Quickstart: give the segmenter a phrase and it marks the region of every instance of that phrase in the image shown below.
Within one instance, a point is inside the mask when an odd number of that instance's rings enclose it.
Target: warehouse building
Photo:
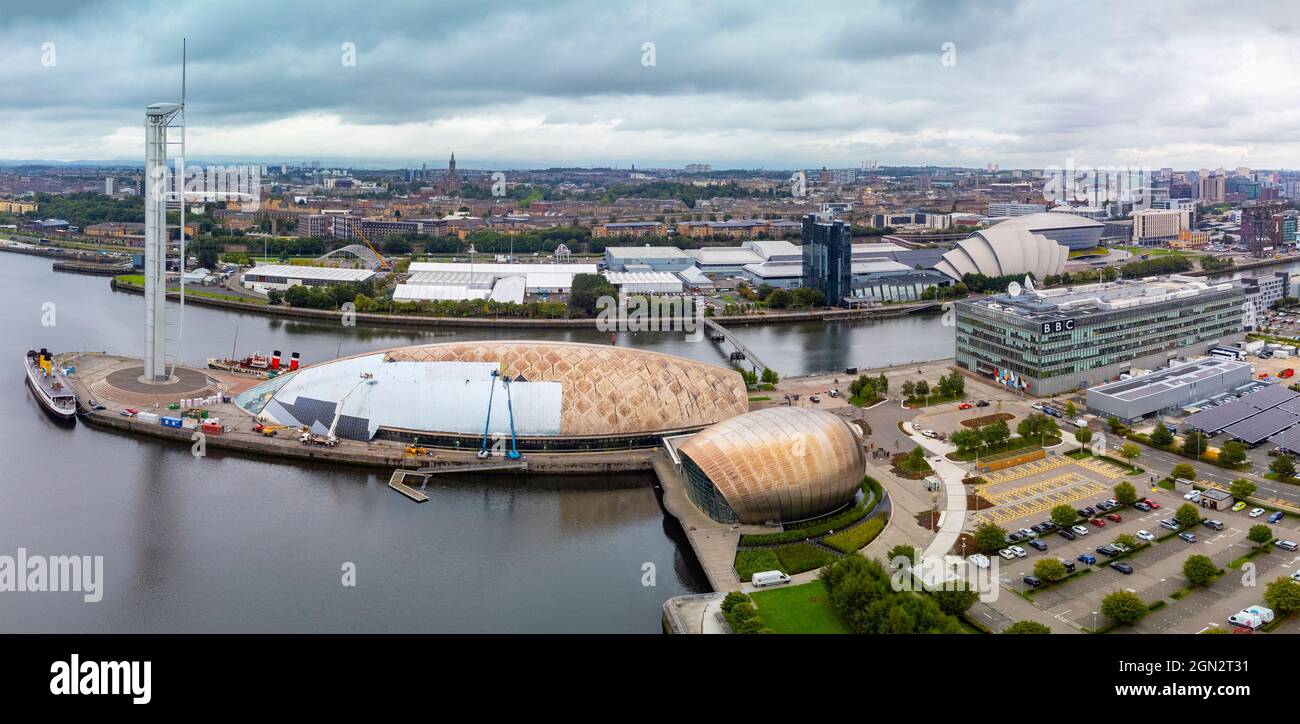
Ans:
[[[668,272],[610,272],[605,275],[609,282],[618,288],[619,292],[623,294],[681,294],[683,290],[683,280],[675,274]]]
[[[1141,376],[1099,385],[1088,389],[1086,395],[1089,410],[1104,417],[1112,416],[1129,423],[1157,413],[1174,411],[1225,396],[1252,382],[1252,365],[1240,361],[1208,357],[1175,365]]]
[[[684,270],[693,265],[694,260],[683,251],[675,247],[663,246],[630,246],[626,247],[607,247],[605,251],[605,263],[608,269],[613,272],[635,271],[676,272]]]
[[[265,293],[271,290],[284,291],[294,286],[322,286],[338,284],[365,282],[375,276],[375,271],[367,269],[352,269],[290,265],[267,264],[256,266],[243,275],[242,283],[244,287],[260,293]]]
[[[1136,368],[1152,369],[1162,367],[1175,358],[1205,354],[1211,347],[1242,340],[1243,287],[1234,283],[1208,284],[1199,278],[1176,276],[1155,280],[1124,281],[993,296],[956,303],[956,364],[964,369],[1014,389],[1043,397],[1101,383]]]

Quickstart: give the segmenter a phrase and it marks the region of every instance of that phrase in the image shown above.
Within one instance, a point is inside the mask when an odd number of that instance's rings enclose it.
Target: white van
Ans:
[[[751,578],[751,584],[756,587],[786,584],[792,580],[790,576],[780,571],[774,570],[754,573]]]
[[[1268,624],[1274,620],[1274,612],[1270,609],[1260,606],[1252,606],[1228,617],[1228,622],[1234,625],[1257,629],[1264,625]]]

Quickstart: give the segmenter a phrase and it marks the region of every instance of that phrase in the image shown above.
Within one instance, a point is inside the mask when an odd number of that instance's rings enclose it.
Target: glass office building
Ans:
[[[995,296],[956,304],[956,363],[961,368],[1032,395],[1047,396],[1108,381],[1133,368],[1153,369],[1164,366],[1172,359],[1205,353],[1210,347],[1242,340],[1244,292],[1237,283],[1208,284],[1197,278],[1176,276],[1163,279],[1109,283]]]
[[[820,290],[825,294],[828,306],[843,306],[845,298],[852,295],[852,250],[850,226],[841,220],[822,221],[815,215],[804,216],[802,235],[803,248],[802,265],[804,286]]]

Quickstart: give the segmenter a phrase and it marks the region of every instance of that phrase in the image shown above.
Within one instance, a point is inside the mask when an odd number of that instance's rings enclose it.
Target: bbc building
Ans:
[[[993,296],[955,304],[956,364],[963,369],[1033,396],[1048,396],[1098,384],[1135,368],[1156,369],[1177,358],[1203,354],[1212,347],[1242,340],[1244,289],[1237,283],[1208,284],[1198,278],[1174,276],[1155,280],[1125,281]]]

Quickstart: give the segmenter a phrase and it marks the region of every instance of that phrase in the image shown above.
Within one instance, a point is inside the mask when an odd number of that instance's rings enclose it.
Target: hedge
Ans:
[[[883,531],[887,520],[885,516],[880,515],[848,530],[828,536],[822,540],[823,544],[847,554],[851,554],[865,547]]]

